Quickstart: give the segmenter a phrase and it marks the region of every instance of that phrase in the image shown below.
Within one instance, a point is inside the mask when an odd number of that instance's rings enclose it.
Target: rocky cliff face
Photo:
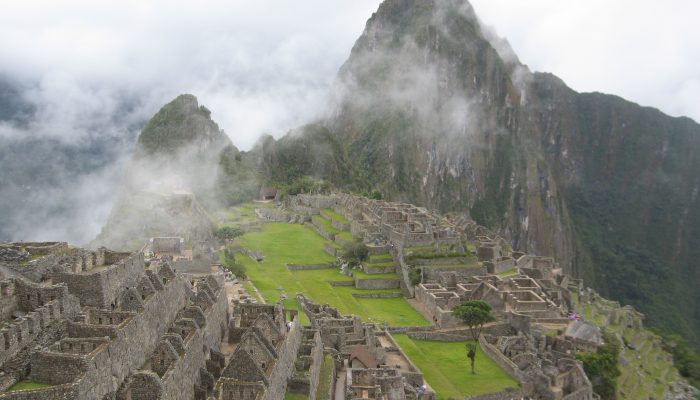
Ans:
[[[687,118],[672,118],[613,96],[575,93],[553,75],[533,73],[520,63],[506,42],[483,31],[471,6],[465,0],[386,0],[370,19],[338,76],[332,112],[319,122],[303,127],[277,142],[268,137],[255,149],[259,165],[270,181],[283,181],[310,173],[356,191],[378,190],[391,200],[404,200],[445,211],[468,211],[476,221],[500,232],[511,240],[515,249],[554,256],[567,270],[587,279],[607,296],[635,305],[647,312],[652,323],[690,336],[693,328],[699,328],[700,312],[682,313],[672,298],[680,293],[689,304],[700,305],[700,298],[686,281],[698,282],[698,273],[692,262],[700,253],[691,245],[700,239],[700,213],[698,206],[700,126]]]

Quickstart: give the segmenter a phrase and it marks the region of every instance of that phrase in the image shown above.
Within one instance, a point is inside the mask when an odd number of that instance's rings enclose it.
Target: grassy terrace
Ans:
[[[332,209],[331,208],[327,208],[322,211],[333,219],[341,223],[348,224],[350,224],[350,221],[342,215],[336,212]]]
[[[39,389],[49,387],[52,385],[23,380],[16,383],[12,387],[8,388],[6,392],[20,391],[25,390]]]
[[[394,273],[371,274],[367,274],[360,270],[353,270],[353,276],[357,279],[366,279],[370,280],[375,279],[399,279],[398,274]]]
[[[514,268],[512,269],[498,273],[496,275],[501,277],[505,277],[519,274],[517,268]]]
[[[387,253],[383,253],[383,254],[370,255],[369,258],[369,262],[372,263],[380,262],[391,261],[393,260],[391,254]]]
[[[453,268],[451,267],[462,268],[471,268],[480,267],[482,263],[476,262],[470,262],[472,263],[456,264],[420,264],[421,267],[430,268],[439,268],[443,267],[444,268],[448,267]]]
[[[220,222],[220,226],[226,226],[237,227],[241,225],[253,223],[257,223],[257,218],[254,211],[257,208],[270,208],[274,207],[272,203],[247,203],[230,208],[223,212],[218,212],[215,216]]]
[[[394,267],[394,265],[393,261],[389,261],[385,262],[363,262],[363,266],[364,265],[368,267]]]
[[[330,286],[329,281],[352,281],[354,278],[341,274],[337,269],[330,269],[299,271],[289,271],[285,264],[320,264],[335,261],[323,249],[323,245],[328,242],[314,231],[302,225],[279,223],[263,224],[260,231],[247,233],[236,240],[242,246],[262,253],[265,257],[264,261],[259,263],[245,256],[239,256],[238,260],[246,266],[248,275],[264,298],[269,302],[278,301],[283,291],[289,297],[284,303],[287,308],[299,309],[294,297],[297,292],[302,292],[318,303],[331,305],[338,308],[341,313],[358,315],[364,319],[387,323],[396,326],[418,326],[430,324],[419,313],[412,308],[404,298],[378,299],[355,299],[352,293],[371,293],[396,292],[396,290],[360,290],[353,287]]]
[[[509,387],[516,388],[519,384],[485,354],[479,348],[476,355],[475,368],[476,374],[471,374],[465,347],[466,342],[443,342],[419,340],[413,340],[406,335],[398,334],[393,335],[397,343],[411,360],[424,374],[426,380],[436,393],[438,399],[461,398],[497,392]]]
[[[307,396],[302,394],[295,394],[287,392],[285,395],[284,400],[306,400],[307,398]]]
[[[322,229],[329,233],[338,234],[340,231],[334,228],[330,220],[326,219],[319,215],[314,216],[314,218],[319,222]]]
[[[330,400],[329,394],[330,390],[331,378],[332,370],[334,367],[334,362],[332,357],[328,354],[324,354],[324,357],[321,366],[319,377],[319,381],[316,398],[319,400]]]
[[[338,231],[340,232],[336,233],[336,236],[348,242],[352,242],[354,239],[351,233],[346,231]]]

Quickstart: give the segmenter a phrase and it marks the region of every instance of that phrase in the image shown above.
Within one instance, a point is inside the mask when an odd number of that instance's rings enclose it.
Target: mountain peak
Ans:
[[[196,97],[191,94],[182,94],[161,108],[149,121],[138,138],[135,155],[137,157],[149,157],[155,154],[166,155],[172,155],[176,152],[181,151],[191,146],[220,148],[231,143],[229,139],[211,118],[211,113],[205,106],[200,106]]]

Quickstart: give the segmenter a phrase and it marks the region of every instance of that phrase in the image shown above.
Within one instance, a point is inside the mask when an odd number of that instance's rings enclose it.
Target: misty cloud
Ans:
[[[684,0],[673,0],[662,2],[650,0],[636,0],[568,2],[553,0],[471,0],[477,14],[484,24],[493,26],[500,36],[507,38],[521,61],[533,71],[551,72],[563,79],[573,89],[586,92],[595,91],[615,94],[645,106],[653,106],[673,116],[686,115],[700,122],[700,92],[697,88],[700,80],[700,31],[696,27],[696,15],[700,14],[700,3]]]
[[[60,2],[30,0],[5,4],[0,15],[0,147],[0,239],[62,239],[81,243],[95,236],[111,207],[126,160],[144,123],[164,104],[183,92],[195,94],[236,146],[246,151],[264,132],[278,137],[324,112],[329,86],[380,0],[327,1],[321,0],[284,1],[212,0],[203,5],[180,1],[133,2],[73,0]],[[510,43],[522,62],[533,70],[553,71],[578,91],[598,90],[618,94],[646,105],[652,105],[674,115],[686,114],[700,121],[700,79],[698,75],[700,32],[694,26],[700,5],[682,0],[663,2],[622,0],[614,3],[598,0],[576,3],[547,0],[471,0],[480,19]],[[455,125],[466,127],[472,100],[457,98],[445,107]],[[407,76],[419,84],[428,84],[443,71],[431,71],[428,76],[407,71]],[[1,81],[6,81],[19,92],[8,95]],[[408,95],[410,80],[394,95]]]

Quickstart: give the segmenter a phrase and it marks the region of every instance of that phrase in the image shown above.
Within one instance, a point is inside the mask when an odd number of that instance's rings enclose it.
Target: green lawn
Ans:
[[[350,221],[342,215],[336,212],[332,209],[331,208],[327,208],[322,211],[333,219],[341,223],[348,224],[350,224]]]
[[[443,342],[420,340],[414,340],[403,334],[392,335],[397,343],[411,360],[423,373],[430,386],[437,392],[437,399],[460,398],[498,392],[508,387],[518,388],[518,382],[512,378],[493,361],[479,348],[476,355],[475,368],[476,374],[471,374],[469,360],[466,355],[465,342]]]
[[[284,291],[288,298],[284,303],[287,308],[299,309],[295,299],[296,292],[301,292],[320,304],[329,304],[339,309],[341,313],[358,315],[364,319],[387,323],[396,326],[422,326],[430,323],[412,308],[404,298],[376,299],[358,299],[351,297],[353,293],[371,293],[396,292],[396,290],[360,290],[353,287],[332,287],[328,281],[352,281],[353,278],[342,274],[336,269],[329,269],[298,271],[289,271],[286,267],[286,263],[299,264],[318,264],[331,262],[335,260],[323,250],[323,244],[328,242],[311,229],[302,225],[281,223],[269,223],[263,225],[261,231],[249,232],[235,240],[239,244],[245,247],[262,253],[266,258],[260,264],[247,257],[236,258],[246,266],[247,274],[265,299],[269,302],[277,302]]]
[[[23,380],[16,383],[14,385],[7,389],[7,392],[26,390],[46,388],[52,385]]]

